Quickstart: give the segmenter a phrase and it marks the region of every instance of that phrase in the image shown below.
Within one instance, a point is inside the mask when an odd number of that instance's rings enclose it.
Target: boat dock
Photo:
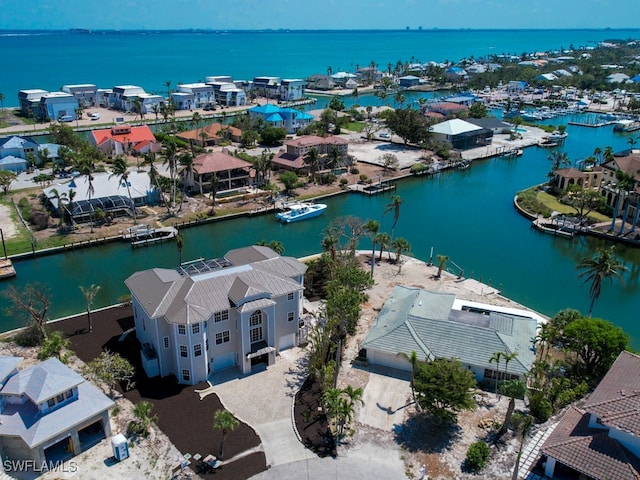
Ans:
[[[618,122],[615,120],[604,120],[606,121],[594,122],[586,122],[570,121],[566,122],[570,125],[584,127],[597,128],[612,125]]]
[[[11,259],[7,258],[3,258],[5,259],[0,259],[0,279],[11,278],[17,275]]]
[[[358,183],[349,185],[346,188],[350,191],[356,192],[368,195],[372,195],[392,190],[396,188],[395,184],[385,181],[381,181],[381,182],[369,184],[362,184]]]

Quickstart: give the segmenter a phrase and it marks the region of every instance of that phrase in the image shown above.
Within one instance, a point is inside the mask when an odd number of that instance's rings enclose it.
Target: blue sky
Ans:
[[[195,28],[226,29],[265,29],[269,28],[310,29],[403,29],[408,26],[413,29],[452,28],[638,28],[640,16],[640,0],[495,0],[64,0],[1,0],[2,14],[0,18],[0,29],[65,29],[75,27],[97,29],[172,29]]]

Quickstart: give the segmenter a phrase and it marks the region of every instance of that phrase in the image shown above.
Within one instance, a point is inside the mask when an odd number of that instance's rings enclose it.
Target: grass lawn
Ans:
[[[557,198],[543,191],[539,191],[536,196],[536,199],[541,203],[548,207],[551,211],[556,211],[563,214],[573,215],[578,213],[577,209],[571,206],[559,202]],[[596,222],[602,222],[609,221],[612,219],[598,212],[589,212],[588,217]]]
[[[350,131],[355,132],[362,132],[365,127],[365,123],[361,122],[348,122],[350,123],[346,124],[344,128]]]

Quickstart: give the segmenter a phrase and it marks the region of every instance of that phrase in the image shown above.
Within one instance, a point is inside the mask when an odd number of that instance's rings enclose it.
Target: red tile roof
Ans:
[[[220,131],[225,127],[227,127],[232,138],[240,140],[243,131],[233,126],[226,126],[219,123],[214,123],[193,130],[182,132],[177,135],[180,138],[187,140],[196,140],[201,142],[202,140],[201,134],[206,132],[207,138],[212,139],[219,138]]]
[[[141,126],[131,126],[126,133],[114,133],[113,129],[108,129],[92,130],[91,135],[97,145],[99,145],[108,140],[112,139],[117,142],[122,144],[127,143],[134,145],[144,141],[154,142],[156,141],[155,137],[150,128],[146,124]]]
[[[281,152],[272,159],[272,163],[283,166],[290,169],[299,169],[306,168],[302,155],[296,155],[290,154],[286,152]]]
[[[210,152],[197,156],[193,162],[193,170],[199,174],[214,173],[235,169],[248,168],[253,164],[222,152]]]

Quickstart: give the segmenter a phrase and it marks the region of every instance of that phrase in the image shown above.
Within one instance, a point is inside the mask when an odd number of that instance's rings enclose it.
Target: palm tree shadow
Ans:
[[[441,421],[430,415],[422,413],[412,413],[401,427],[394,430],[394,439],[402,448],[413,453],[417,452],[430,453],[441,453],[449,449],[456,442],[461,438],[462,431],[460,426],[453,423]]]

